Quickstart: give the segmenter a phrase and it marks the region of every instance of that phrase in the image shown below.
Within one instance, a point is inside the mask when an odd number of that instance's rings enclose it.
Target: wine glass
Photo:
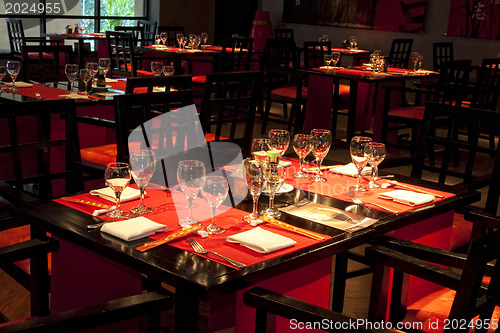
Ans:
[[[307,134],[296,134],[292,142],[293,148],[300,160],[300,164],[299,171],[292,176],[298,178],[304,178],[309,176],[303,171],[303,167],[304,159],[311,151],[311,135]]]
[[[154,76],[160,76],[162,72],[163,68],[163,63],[160,61],[152,61],[151,64],[151,70]]]
[[[77,64],[66,64],[65,67],[65,73],[68,79],[69,83],[69,89],[68,94],[70,94],[72,92],[73,88],[73,82],[77,79],[78,75],[78,71],[79,69]]]
[[[206,44],[208,40],[208,33],[204,32],[202,32],[200,36],[201,38],[202,44],[203,42],[203,47],[201,48],[205,49],[206,48]]]
[[[413,61],[414,66],[413,70],[416,71],[418,70],[418,66],[420,55],[420,53],[418,52],[412,52],[411,57],[412,63]]]
[[[358,173],[357,184],[350,189],[360,192],[368,191],[367,187],[361,184],[362,172],[364,168],[368,162],[368,156],[367,152],[369,144],[372,142],[372,138],[360,136],[356,136],[352,138],[350,145],[350,152],[353,164],[357,167]]]
[[[87,93],[88,93],[88,84],[91,79],[92,79],[92,75],[91,71],[86,68],[80,70],[80,78],[82,81],[84,85],[84,92]]]
[[[268,157],[267,151],[271,149],[270,143],[270,139],[264,138],[255,138],[252,142],[251,148],[251,152],[254,159],[257,160],[260,165],[263,165],[267,163]]]
[[[281,216],[281,212],[274,208],[274,200],[276,192],[279,190],[284,183],[286,178],[286,169],[276,163],[268,163],[263,166],[264,172],[264,177],[269,194],[269,205],[267,209],[261,212],[261,214],[269,217],[277,219]]]
[[[177,35],[176,33],[176,38],[179,45],[179,49],[180,47],[182,50],[184,35],[180,33],[178,33]]]
[[[317,171],[314,177],[311,177],[310,180],[316,182],[323,182],[327,180],[322,176],[321,165],[324,158],[328,154],[332,141],[332,135],[330,130],[324,129],[313,129],[310,134],[311,136],[311,147],[312,151],[317,163]]]
[[[385,144],[377,142],[369,142],[367,148],[368,159],[368,163],[372,168],[372,177],[368,185],[369,188],[377,188],[381,186],[375,183],[378,177],[378,165],[385,159],[386,153],[386,149]]]
[[[166,43],[168,39],[168,34],[166,32],[162,32],[160,35],[160,39],[161,39],[163,45],[166,46]]]
[[[332,55],[330,54],[324,54],[324,61],[327,67],[328,70],[332,61]]]
[[[333,63],[333,67],[336,67],[338,62],[339,62],[341,56],[340,52],[335,51],[333,52],[332,53],[332,60],[331,62]]]
[[[20,69],[21,65],[19,61],[13,61],[9,60],[6,65],[6,69],[8,73],[12,80],[12,86],[11,91],[18,91],[18,90],[15,85],[15,81],[20,71]]]
[[[254,160],[250,158],[244,159],[244,164],[246,180],[248,188],[253,200],[253,208],[252,213],[242,218],[244,221],[249,222],[259,219],[260,217],[258,213],[258,200],[261,193],[263,189],[264,183],[264,174],[263,169],[258,161]]]
[[[163,74],[166,76],[170,76],[174,75],[175,70],[174,67],[175,66],[168,65],[166,66],[164,66],[162,70],[163,70]]]
[[[177,172],[177,180],[188,201],[189,213],[186,219],[179,221],[179,224],[183,227],[200,223],[192,217],[192,206],[194,201],[205,181],[205,166],[203,162],[196,160],[184,160],[179,162]]]
[[[183,36],[181,39],[182,44],[182,48],[185,52],[186,43],[187,45],[187,40],[188,40],[186,36]]]
[[[99,67],[97,63],[95,62],[89,62],[86,67],[90,72],[92,76],[92,80],[94,79],[99,70]]]
[[[115,210],[107,213],[107,216],[114,218],[118,218],[125,217],[129,215],[129,213],[122,211],[120,207],[120,197],[122,192],[129,184],[131,180],[131,176],[129,166],[129,164],[121,162],[107,164],[105,172],[105,179],[107,184],[115,193],[116,199]]]
[[[130,163],[132,175],[134,180],[138,187],[140,191],[140,201],[139,205],[131,209],[131,212],[141,215],[151,213],[153,209],[145,206],[143,202],[144,202],[144,196],[145,188],[148,184],[155,170],[156,165],[156,161],[154,151],[150,149],[140,149],[142,150],[133,151],[130,155]]]
[[[159,34],[155,35],[156,46],[157,45],[161,45],[160,42],[162,41],[161,36],[162,35]]]
[[[5,76],[6,76],[7,72],[5,66],[0,66],[0,85],[2,85],[2,81]],[[0,93],[4,92],[4,91],[1,87],[0,89]]]
[[[215,214],[217,209],[220,205],[225,199],[228,193],[228,184],[226,178],[221,176],[205,176],[205,182],[201,189],[201,193],[207,202],[211,209],[211,216],[212,214],[211,224],[203,229],[210,234],[220,234],[226,231],[220,227],[215,224]]]
[[[290,140],[290,136],[288,131],[286,130],[276,129],[272,129],[268,132],[268,136],[270,140],[269,144],[271,148],[278,151],[279,152],[279,156],[282,157],[288,148]]]
[[[357,49],[357,40],[358,40],[356,36],[350,36],[349,39],[350,45],[350,49]]]
[[[88,24],[83,20],[82,20],[79,25],[80,29],[80,33],[83,34],[84,34],[86,29],[88,28]]]
[[[110,70],[111,64],[111,59],[109,58],[101,58],[98,60],[98,64],[99,70],[101,70],[103,73],[104,77],[106,77],[109,70]]]

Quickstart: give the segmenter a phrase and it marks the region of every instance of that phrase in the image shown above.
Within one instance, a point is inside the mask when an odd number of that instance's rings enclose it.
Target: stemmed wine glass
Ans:
[[[290,136],[288,131],[287,130],[277,129],[272,129],[268,132],[268,136],[270,140],[270,147],[275,150],[279,151],[279,156],[282,157],[288,148],[290,140]]]
[[[337,64],[339,61],[341,56],[340,52],[335,51],[333,52],[332,53],[332,61],[334,69],[336,66],[337,68]]]
[[[205,176],[205,182],[201,189],[201,193],[207,202],[211,209],[211,216],[212,214],[211,224],[203,229],[210,234],[220,234],[226,231],[220,227],[215,224],[215,214],[217,209],[220,205],[225,199],[228,193],[228,184],[226,178],[221,176]]]
[[[166,76],[170,76],[174,75],[175,71],[174,66],[170,65],[166,65],[168,66],[164,66],[162,70],[163,70],[163,74]]]
[[[78,71],[79,69],[77,64],[66,64],[65,67],[65,73],[68,79],[69,83],[69,89],[68,94],[72,94],[71,93],[73,89],[73,82],[77,79],[78,75]]]
[[[350,36],[349,39],[350,45],[350,49],[357,49],[357,40],[358,40],[356,36]]]
[[[328,70],[332,61],[332,55],[330,54],[324,54],[324,61],[327,67],[327,71]]]
[[[270,143],[270,139],[264,138],[255,138],[252,142],[251,148],[251,152],[254,159],[258,161],[258,163],[262,165],[266,164],[268,157],[267,150],[268,152],[271,148]]]
[[[203,47],[201,48],[205,49],[206,48],[206,44],[208,40],[208,33],[204,32],[202,32],[200,36],[201,38],[202,44],[203,42]]]
[[[99,67],[97,63],[95,62],[89,62],[86,67],[90,72],[92,76],[92,80],[94,79],[99,70]]]
[[[362,172],[364,168],[368,162],[368,149],[369,145],[372,141],[372,138],[360,136],[356,136],[352,138],[350,145],[350,153],[352,160],[353,164],[357,167],[358,173],[357,184],[350,189],[360,192],[368,191],[367,187],[361,184]]]
[[[84,91],[87,95],[88,91],[88,84],[91,79],[92,79],[92,75],[91,71],[86,68],[80,70],[80,78],[82,81],[84,85]]]
[[[168,34],[166,32],[162,32],[160,35],[160,38],[164,46],[166,46],[166,43],[168,39]]]
[[[18,90],[15,85],[15,81],[20,71],[20,68],[21,66],[19,61],[7,61],[6,68],[8,73],[12,80],[12,86],[11,91],[18,91]]]
[[[162,72],[163,68],[163,63],[160,61],[152,61],[151,64],[151,72],[152,72],[154,76],[160,76]]]
[[[182,50],[183,44],[184,35],[180,33],[178,33],[177,35],[176,33],[176,38],[179,45],[179,49],[180,47]]]
[[[0,85],[2,85],[2,81],[5,76],[6,76],[7,72],[5,66],[0,66]],[[4,92],[4,91],[1,87],[0,89],[0,93]]]
[[[110,70],[111,64],[111,59],[109,58],[101,58],[98,60],[98,64],[99,70],[101,70],[103,73],[104,77],[106,77],[109,70]]]
[[[144,195],[145,189],[154,173],[156,165],[156,161],[154,151],[150,149],[140,149],[142,150],[133,151],[130,156],[130,163],[132,175],[134,180],[138,187],[140,191],[140,201],[139,205],[131,209],[131,212],[141,215],[151,213],[153,210],[153,208],[146,207],[143,202],[144,202]]]
[[[129,164],[121,162],[107,164],[105,172],[105,179],[108,186],[115,192],[116,200],[115,210],[107,213],[107,216],[114,218],[127,217],[129,213],[122,211],[120,207],[120,197],[122,192],[129,184],[131,180],[131,176],[129,166]]]
[[[296,134],[292,142],[293,148],[300,160],[300,164],[299,171],[292,176],[298,178],[304,178],[309,176],[303,171],[303,167],[304,159],[311,151],[311,135],[305,134]]]
[[[264,183],[264,174],[263,169],[259,163],[259,162],[250,158],[244,159],[244,164],[246,180],[248,188],[253,200],[253,208],[252,213],[242,218],[244,221],[249,222],[260,218],[258,211],[258,200],[261,193],[263,189]]]
[[[276,192],[279,190],[284,183],[286,178],[286,169],[282,166],[275,164],[268,163],[263,166],[264,172],[264,177],[267,187],[269,191],[269,204],[268,209],[262,211],[261,214],[272,218],[278,219],[281,215],[280,211],[274,208],[274,200]]]
[[[156,46],[157,45],[161,45],[160,42],[162,41],[161,36],[162,35],[159,34],[155,35]]]
[[[372,177],[368,185],[369,188],[377,188],[381,186],[375,183],[378,177],[378,165],[385,159],[386,153],[386,149],[385,144],[377,142],[369,142],[367,148],[368,159],[368,163],[372,168]]]
[[[420,53],[418,52],[412,52],[411,57],[412,63],[413,61],[414,66],[413,70],[417,72],[419,59],[420,57]]]
[[[205,167],[204,163],[198,160],[184,160],[179,162],[177,172],[177,180],[187,199],[189,208],[188,217],[185,219],[178,222],[183,227],[200,223],[192,217],[192,206],[194,201],[205,181]]]
[[[322,176],[321,165],[324,158],[328,154],[332,141],[332,135],[330,130],[324,129],[313,129],[310,134],[311,136],[311,147],[312,151],[317,163],[317,171],[314,177],[310,178],[311,181],[318,182],[323,182],[327,180]]]

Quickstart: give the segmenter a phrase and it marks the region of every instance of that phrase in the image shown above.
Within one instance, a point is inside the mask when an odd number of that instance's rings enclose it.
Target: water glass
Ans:
[[[79,71],[78,65],[76,64],[66,64],[65,67],[65,73],[68,79],[69,83],[69,89],[68,94],[70,94],[72,92],[73,88],[73,82],[77,79]]]
[[[163,45],[166,45],[168,38],[168,34],[166,32],[162,32],[160,35],[160,38]]]
[[[160,76],[162,72],[163,68],[163,62],[159,61],[152,61],[151,64],[151,72],[152,72],[154,76]]]
[[[364,168],[368,162],[368,149],[369,145],[372,141],[372,139],[368,137],[360,136],[356,136],[352,138],[350,145],[350,153],[353,163],[356,167],[358,172],[357,184],[349,189],[360,192],[368,191],[368,188],[361,183],[362,177],[362,172]]]
[[[376,183],[378,176],[378,165],[385,159],[386,153],[386,149],[385,144],[377,142],[369,142],[367,148],[368,159],[368,163],[372,169],[372,177],[368,185],[369,188],[377,188],[381,186]]]
[[[21,65],[19,61],[7,61],[6,68],[7,71],[12,80],[12,86],[11,91],[18,91],[18,90],[15,85],[15,81],[20,71]]]
[[[420,53],[418,52],[412,52],[411,57],[412,63],[413,61],[414,66],[413,70],[416,71],[418,70],[418,65],[420,57]]]
[[[332,135],[330,130],[324,129],[313,129],[310,134],[311,136],[311,147],[312,151],[317,163],[317,171],[314,177],[311,177],[310,180],[316,182],[323,182],[327,180],[322,176],[321,165],[324,158],[329,152],[332,141]]]
[[[174,71],[174,66],[168,65],[163,67],[163,74],[166,76],[170,76],[174,75],[175,69]]]
[[[356,36],[350,36],[349,39],[350,45],[350,49],[355,49],[359,48],[357,46],[357,42],[358,40]]]
[[[193,203],[205,181],[205,166],[203,162],[196,160],[184,160],[179,162],[177,172],[177,180],[187,199],[189,211],[186,219],[179,221],[179,224],[183,227],[188,227],[200,223],[192,217],[192,207]]]
[[[267,216],[272,218],[279,219],[281,215],[280,211],[274,208],[274,203],[275,195],[279,190],[284,183],[286,178],[286,169],[282,166],[275,164],[269,163],[263,166],[264,172],[264,177],[267,188],[269,192],[269,204],[268,209],[262,211],[261,215]]]
[[[269,144],[271,148],[278,151],[280,156],[281,157],[282,157],[288,148],[290,140],[290,136],[288,131],[287,130],[277,129],[272,129],[268,132],[268,136],[270,140]]]
[[[161,36],[162,35],[159,34],[155,35],[155,39],[156,43],[155,45],[162,45],[160,44],[162,40],[161,37]]]
[[[270,143],[270,139],[264,138],[255,138],[252,142],[251,149],[251,153],[253,157],[261,166],[267,163],[268,157],[267,150],[268,152],[271,148]]]
[[[99,70],[103,72],[104,77],[106,77],[111,67],[111,59],[109,58],[101,58],[98,60],[98,64]]]
[[[130,157],[130,164],[131,168],[132,176],[140,191],[140,201],[139,205],[131,209],[131,212],[141,215],[146,214],[153,212],[153,208],[146,207],[144,204],[144,197],[145,189],[152,177],[154,173],[156,166],[156,161],[154,151],[150,149],[142,149],[135,151],[131,152]]]
[[[204,32],[202,32],[200,36],[201,38],[202,44],[203,42],[203,47],[202,47],[203,49],[207,47],[206,46],[208,39],[208,33]]]
[[[95,62],[89,62],[86,67],[90,72],[92,76],[92,80],[94,79],[99,70],[99,67],[97,63]]]
[[[84,85],[84,92],[87,93],[88,93],[88,84],[89,82],[92,78],[92,73],[86,68],[80,70],[80,78]]]
[[[107,164],[105,172],[105,179],[108,186],[114,191],[116,198],[115,210],[107,213],[107,216],[114,218],[118,218],[125,217],[129,215],[129,213],[122,211],[120,207],[120,196],[123,191],[129,184],[131,180],[131,176],[129,166],[129,164],[121,162]]]
[[[333,53],[332,51],[332,56],[331,60],[332,58],[333,67],[336,67],[341,57],[341,56],[340,52],[334,51]]]
[[[184,35],[180,33],[179,32],[176,36],[177,41],[179,45],[179,49],[180,47],[182,50]]]
[[[308,174],[304,172],[303,167],[304,160],[307,155],[311,152],[311,135],[305,134],[296,134],[292,142],[293,148],[300,160],[300,164],[299,171],[294,174],[293,173],[293,177],[298,178],[303,178],[308,177]]]
[[[259,219],[260,217],[258,213],[258,200],[261,193],[263,189],[264,183],[264,174],[263,169],[258,161],[254,160],[250,158],[246,158],[244,162],[245,173],[248,189],[252,197],[253,203],[253,208],[252,213],[242,218],[244,221],[249,222]]]
[[[216,225],[215,220],[215,214],[217,209],[220,205],[225,199],[228,193],[228,184],[226,178],[221,176],[207,176],[203,185],[201,189],[201,193],[207,202],[211,209],[211,216],[212,214],[211,224],[203,229],[210,234],[220,234],[225,232],[225,229],[220,227]]]

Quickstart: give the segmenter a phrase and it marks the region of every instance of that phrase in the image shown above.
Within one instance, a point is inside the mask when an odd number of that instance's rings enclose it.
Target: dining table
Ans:
[[[336,132],[338,112],[340,108],[339,87],[340,82],[348,81],[350,86],[347,112],[347,122],[346,141],[349,142],[356,133],[363,133],[371,130],[374,141],[381,141],[382,133],[382,124],[384,105],[383,92],[383,85],[402,85],[410,81],[435,80],[438,74],[437,72],[425,70],[416,70],[387,67],[387,71],[373,71],[368,63],[360,66],[338,67],[329,67],[325,66],[318,68],[300,69],[299,71],[308,77],[308,92],[305,110],[304,128],[306,132],[314,128],[325,128],[325,121],[331,120],[330,128],[334,136]],[[401,103],[401,99],[393,98],[390,106],[396,106]]]
[[[381,236],[403,230],[408,239],[438,239],[443,243],[443,237],[435,235],[451,227],[453,210],[479,200],[479,193],[408,177],[396,176],[395,180],[419,193],[423,191],[433,193],[433,199],[425,203],[410,205],[381,198],[381,194],[401,187],[373,189],[364,193],[355,193],[365,205],[354,204],[348,195],[349,188],[357,182],[356,178],[349,175],[325,171],[324,175],[327,181],[316,183],[307,178],[297,179],[292,176],[300,165],[294,158],[283,158],[287,163],[286,189],[276,195],[275,205],[283,212],[279,220],[264,220],[256,228],[241,219],[251,211],[250,198],[233,207],[225,201],[226,209],[216,217],[217,224],[226,229],[221,235],[182,234],[178,221],[188,215],[187,202],[182,208],[173,199],[184,196],[178,187],[171,183],[168,187],[151,184],[146,189],[145,205],[154,209],[153,213],[143,216],[150,220],[166,226],[166,231],[132,241],[126,241],[96,229],[88,229],[88,225],[109,220],[105,215],[93,216],[97,204],[113,205],[112,202],[86,192],[71,197],[42,202],[28,207],[13,208],[14,215],[30,223],[34,232],[49,233],[60,240],[60,249],[52,255],[51,311],[57,312],[140,291],[145,277],[157,283],[165,283],[175,288],[175,331],[180,332],[196,332],[204,325],[234,325],[238,332],[251,332],[254,328],[254,310],[243,304],[243,293],[251,287],[260,286],[324,307],[329,307],[330,276],[332,257]],[[237,236],[257,228],[291,239],[296,244],[267,253],[261,253],[227,240],[229,236]],[[188,243],[188,236],[194,237],[208,250],[216,251],[247,266],[239,268],[212,254],[197,254]],[[193,203],[194,218],[205,216],[209,206],[200,196]],[[203,301],[210,304],[209,324],[200,321],[200,305]],[[261,209],[267,208],[269,195],[262,193],[259,203]],[[138,204],[137,199],[122,203],[122,209],[128,210]],[[224,165],[219,167],[237,173],[238,165]],[[398,214],[376,207],[373,203],[397,210]],[[299,212],[304,207],[314,208],[314,215],[309,208],[305,214]],[[277,320],[276,325],[290,328],[285,322]],[[146,245],[154,241],[160,242],[150,248]],[[234,188],[246,191],[245,185]],[[316,213],[326,210],[326,215]],[[349,216],[347,220],[337,216]]]

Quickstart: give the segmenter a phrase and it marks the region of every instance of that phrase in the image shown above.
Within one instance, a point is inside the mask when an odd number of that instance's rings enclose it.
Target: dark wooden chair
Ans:
[[[244,155],[249,154],[252,137],[256,108],[261,97],[262,87],[262,73],[258,72],[227,72],[208,74],[204,90],[201,106],[200,115],[200,119],[204,133],[210,133],[214,135],[214,141],[225,140],[235,143],[239,145]]]
[[[314,305],[258,287],[250,290],[244,293],[243,300],[246,305],[256,308],[255,332],[262,333],[268,331],[268,316],[269,314],[295,320],[297,327],[306,327],[306,323],[323,323],[320,329],[330,332],[395,332],[388,330],[370,330],[367,326],[359,325],[352,326],[358,319]]]
[[[142,34],[140,44],[140,46],[146,46],[154,44],[155,40],[155,36],[157,33],[157,25],[158,25],[156,21],[148,20],[138,20],[137,22],[137,26],[142,28]]]
[[[130,94],[134,93],[135,89],[146,88],[148,93],[153,92],[154,88],[165,88],[165,91],[170,91],[171,89],[180,90],[190,90],[192,86],[192,75],[174,75],[172,76],[155,76],[133,77],[127,78],[125,93]]]
[[[73,62],[73,52],[71,46],[61,45],[27,45],[22,48],[23,52],[22,63],[24,76],[23,77],[24,80],[28,81],[32,80],[41,83],[53,83],[55,87],[61,81],[67,81],[67,78],[64,72],[65,64]],[[32,58],[30,60],[30,54]],[[35,54],[38,56],[33,56]]]
[[[450,331],[457,332],[468,331],[474,323],[472,319],[478,316],[478,320],[484,323],[491,319],[494,312],[499,312],[496,307],[499,303],[500,246],[500,230],[486,235],[472,242],[467,255],[461,255],[443,250],[400,240],[389,239],[376,246],[367,248],[366,253],[375,264],[371,293],[369,311],[369,321],[374,322],[386,317],[388,288],[390,288],[390,294],[389,321],[393,323],[400,322],[416,323],[420,322],[424,331],[442,330],[447,319],[451,325]],[[406,294],[404,289],[407,285],[407,275],[415,276],[438,285],[442,288],[410,304],[406,304]],[[392,288],[387,285],[387,268],[392,268],[394,272],[392,279]],[[475,331],[486,332],[484,324],[481,328],[478,324]],[[466,323],[463,327],[460,323]]]
[[[433,70],[436,71],[440,71],[441,65],[446,62],[452,61],[454,60],[453,43],[451,42],[440,42],[438,43],[433,43]]]
[[[413,43],[413,39],[394,39],[392,43],[388,59],[390,67],[407,68],[410,58]]]
[[[287,38],[292,40],[293,42],[294,40],[294,29],[288,28],[275,28],[274,33],[274,37],[279,38]]]
[[[140,63],[139,65],[140,58],[137,54],[135,48],[135,38],[131,32],[110,31],[106,31],[106,35],[108,52],[108,56],[111,60],[111,66],[110,70],[111,76],[128,77],[135,77],[139,75],[146,76],[153,76],[152,72],[144,70],[140,70]]]
[[[167,45],[170,46],[178,46],[177,39],[177,34],[185,34],[183,26],[159,26],[158,29],[158,33],[167,33]]]
[[[325,65],[324,58],[324,54],[331,54],[331,41],[325,42],[305,41],[303,45],[304,68],[318,68]]]
[[[134,48],[140,46],[140,43],[143,37],[143,28],[139,26],[115,26],[113,31],[127,32],[132,34],[134,44]]]

